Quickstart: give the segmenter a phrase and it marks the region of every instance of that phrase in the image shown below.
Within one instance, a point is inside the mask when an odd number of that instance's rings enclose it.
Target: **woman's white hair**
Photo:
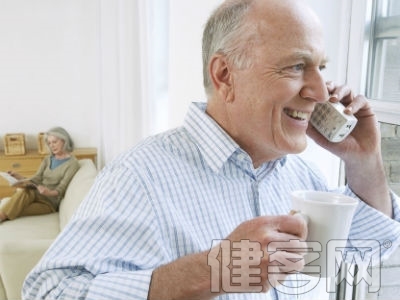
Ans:
[[[64,128],[60,127],[54,127],[47,131],[45,137],[46,145],[48,136],[54,136],[63,140],[64,142],[64,146],[63,150],[66,152],[71,153],[74,149],[74,144],[69,134]]]

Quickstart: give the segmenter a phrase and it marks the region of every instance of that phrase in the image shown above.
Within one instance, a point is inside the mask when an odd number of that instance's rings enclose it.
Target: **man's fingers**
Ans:
[[[302,240],[305,240],[307,236],[307,223],[305,219],[299,214],[294,214],[296,215],[279,216],[277,220],[277,230],[281,233],[285,233],[293,235],[298,237]]]
[[[278,273],[296,273],[302,270],[305,264],[304,257],[302,254],[280,250],[275,252],[269,256],[269,266],[268,270],[273,273],[277,272]]]
[[[332,83],[328,86],[328,90],[330,95],[330,101],[335,102],[341,101],[344,105],[346,105],[352,102],[353,98],[354,98],[353,95],[352,91],[350,87],[346,85],[337,86],[333,83]]]

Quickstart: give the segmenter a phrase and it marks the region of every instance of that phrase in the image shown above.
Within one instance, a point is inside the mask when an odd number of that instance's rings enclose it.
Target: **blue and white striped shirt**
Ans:
[[[46,297],[46,299],[147,299],[152,270],[185,255],[210,249],[213,240],[224,239],[242,222],[261,215],[276,215],[287,214],[291,208],[289,193],[294,190],[304,189],[327,190],[327,186],[321,175],[297,156],[292,155],[266,163],[254,170],[250,157],[205,113],[206,103],[192,103],[183,126],[147,139],[129,151],[123,154],[102,170],[90,192],[66,228],[25,281],[23,291],[24,300]],[[398,241],[400,236],[400,227],[399,223],[370,208],[360,201],[353,222],[350,238],[358,239],[364,237],[369,239]],[[272,290],[267,294],[233,294],[221,296],[217,299],[288,299],[299,298]],[[393,195],[395,219],[399,219],[399,208]],[[310,294],[304,294],[304,299],[311,299]],[[346,188],[345,193],[355,196]]]

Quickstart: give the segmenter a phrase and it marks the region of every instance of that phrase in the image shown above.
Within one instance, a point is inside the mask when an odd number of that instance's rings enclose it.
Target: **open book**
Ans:
[[[0,172],[0,176],[7,180],[8,182],[11,186],[20,187],[36,188],[37,187],[36,184],[29,179],[17,179],[6,172]]]

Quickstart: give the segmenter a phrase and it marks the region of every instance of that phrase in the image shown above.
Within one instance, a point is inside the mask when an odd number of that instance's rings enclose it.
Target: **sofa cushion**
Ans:
[[[62,230],[68,222],[76,209],[82,201],[88,192],[92,185],[97,174],[97,170],[92,160],[88,159],[79,160],[80,168],[74,176],[69,184],[63,199],[60,204],[59,213],[59,217],[60,221],[59,225],[59,229]]]
[[[24,279],[29,272],[35,265],[37,263],[53,241],[53,239],[30,239],[32,240],[10,241],[4,241],[0,243],[0,299],[3,300],[7,299],[12,300],[21,299],[21,291]]]
[[[22,241],[26,240],[43,239],[54,239],[59,233],[59,222],[58,213],[51,213],[51,214],[31,216],[20,217],[16,219],[11,221],[7,221],[0,224],[0,241],[11,240],[15,240]]]
[[[20,299],[20,293],[23,280],[29,271],[37,262],[46,250],[50,244],[56,237],[59,233],[59,213],[50,213],[52,214],[20,217],[14,220],[0,223],[0,299]]]

